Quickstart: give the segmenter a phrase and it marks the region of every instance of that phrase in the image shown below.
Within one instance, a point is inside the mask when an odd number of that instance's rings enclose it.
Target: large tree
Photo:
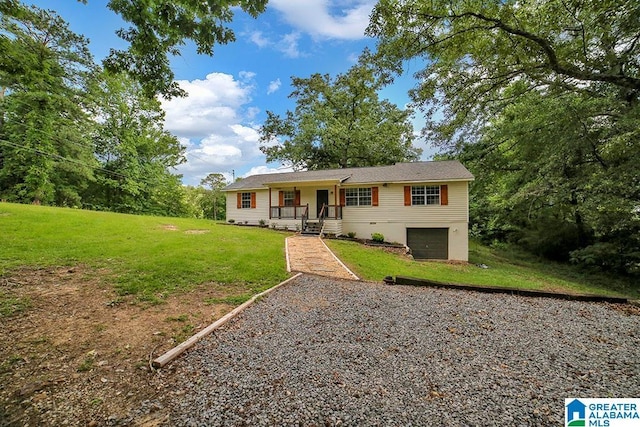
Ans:
[[[218,218],[224,218],[226,214],[226,198],[222,192],[222,190],[227,184],[226,178],[221,173],[211,173],[202,179],[200,185],[209,188],[202,203],[203,209],[207,218],[213,218],[214,220],[218,220]]]
[[[93,69],[93,62],[87,48],[87,40],[70,31],[66,23],[54,13],[33,7],[18,7],[13,16],[3,15],[0,19],[0,86],[4,95],[0,101],[0,195],[4,198],[21,202],[54,203],[61,205],[78,205],[80,201],[79,193],[91,178],[94,162],[91,142],[84,133],[90,122],[84,108],[87,82]]]
[[[117,31],[117,35],[130,44],[126,50],[112,50],[104,65],[113,72],[126,71],[143,85],[145,93],[149,96],[160,94],[170,97],[184,94],[174,81],[174,74],[170,67],[170,56],[180,55],[180,47],[190,41],[194,43],[198,53],[212,55],[215,44],[226,44],[235,41],[235,35],[228,25],[234,15],[234,9],[238,8],[256,18],[265,8],[268,0],[109,0],[107,7],[121,16],[123,20],[131,24],[129,28],[122,28]],[[1,0],[0,5],[0,14],[10,17],[19,17],[23,8],[19,0]],[[84,4],[88,0],[77,0]]]
[[[297,169],[318,169],[381,165],[417,159],[422,151],[413,146],[413,128],[410,119],[411,109],[402,110],[387,100],[379,100],[378,93],[384,82],[374,74],[374,69],[363,61],[345,73],[332,78],[328,75],[315,74],[308,78],[293,78],[292,83],[295,89],[289,97],[296,98],[296,109],[281,117],[269,111],[267,119],[261,129],[261,149],[267,156],[267,161],[281,161]]]
[[[119,71],[125,70],[141,82],[147,94],[161,93],[168,97],[184,94],[173,80],[174,75],[170,67],[169,56],[180,55],[179,47],[191,40],[196,46],[198,53],[212,55],[215,44],[225,44],[235,41],[235,35],[227,25],[234,17],[234,8],[239,8],[255,17],[264,11],[268,0],[109,0],[108,7],[117,13],[126,21],[132,24],[129,28],[119,30],[117,34],[129,43],[129,48],[125,51],[112,51],[105,64],[108,69]]]
[[[158,100],[146,97],[139,83],[130,78],[125,74],[113,74],[106,72],[100,75],[92,92],[95,101],[94,112],[96,119],[95,131],[93,135],[96,155],[101,167],[96,172],[96,181],[91,187],[86,196],[86,203],[93,208],[132,213],[151,213],[161,215],[181,215],[180,176],[175,174],[173,169],[185,161],[183,155],[184,149],[176,138],[163,128],[164,114]]]
[[[380,37],[378,59],[384,68],[399,71],[406,60],[421,58],[425,67],[417,73],[417,84],[411,95],[416,105],[422,108],[429,120],[423,133],[454,155],[461,155],[477,176],[471,216],[487,235],[513,239],[542,254],[629,272],[640,272],[640,169],[640,150],[638,129],[640,85],[640,9],[637,2],[578,0],[530,2],[502,1],[453,1],[381,0],[373,13],[368,33]]]

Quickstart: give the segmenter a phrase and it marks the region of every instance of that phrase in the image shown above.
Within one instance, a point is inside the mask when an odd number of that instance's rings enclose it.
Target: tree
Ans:
[[[180,176],[170,171],[185,160],[183,156],[184,149],[176,138],[163,128],[164,114],[158,100],[146,97],[140,85],[125,74],[113,74],[105,72],[98,77],[97,84],[93,89],[93,96],[96,104],[94,114],[98,119],[94,136],[95,152],[101,167],[96,172],[96,182],[86,194],[86,203],[93,208],[131,213],[148,213],[174,216],[181,215]]]
[[[0,101],[0,195],[14,201],[77,206],[80,202],[79,192],[91,181],[94,163],[92,142],[82,133],[89,123],[85,108],[86,85],[93,68],[93,61],[87,47],[87,40],[70,31],[66,23],[53,12],[16,5],[14,16],[3,15],[0,20],[0,86],[4,95]]]
[[[266,154],[268,162],[279,160],[297,169],[318,169],[381,165],[417,159],[422,151],[412,146],[413,130],[410,120],[411,110],[402,110],[387,100],[379,100],[377,92],[385,82],[375,76],[374,69],[363,61],[344,74],[339,74],[334,80],[328,75],[313,74],[310,78],[292,78],[294,89],[290,97],[297,99],[295,112],[287,111],[285,118],[268,111],[267,119],[261,129],[261,151]],[[285,139],[281,143],[276,138]]]
[[[213,207],[213,219],[217,221],[218,215],[218,210],[222,207],[221,217],[224,217],[226,213],[225,203],[226,199],[222,195],[221,191],[227,184],[226,178],[221,173],[211,173],[201,180],[201,186],[209,187],[211,192],[210,197]]]
[[[384,67],[398,71],[405,60],[418,57],[425,58],[425,68],[416,74],[419,84],[411,93],[415,103],[422,107],[432,121],[425,131],[432,138],[442,143],[451,143],[473,137],[487,123],[487,119],[509,105],[522,94],[535,90],[547,92],[579,92],[597,96],[603,88],[617,91],[619,99],[635,103],[640,92],[640,67],[638,22],[640,11],[633,2],[589,1],[548,1],[532,3],[470,0],[427,2],[416,0],[381,0],[373,12],[368,34],[380,37],[378,56]],[[503,92],[509,88],[508,96]]]
[[[109,0],[107,7],[121,16],[123,20],[131,24],[129,28],[122,28],[115,33],[130,44],[128,49],[123,51],[112,49],[104,64],[106,68],[114,72],[125,71],[142,84],[145,93],[149,96],[160,94],[168,97],[185,95],[174,81],[174,75],[170,67],[169,57],[181,54],[179,48],[188,41],[195,43],[198,53],[212,55],[215,44],[226,44],[235,41],[235,34],[226,24],[232,21],[235,8],[239,8],[255,18],[266,9],[267,0],[205,0],[201,1],[185,0]],[[18,18],[22,12],[22,4],[16,0],[1,0],[0,5],[0,13],[8,17]],[[84,3],[88,0],[77,0]]]
[[[631,273],[640,273],[640,204],[640,186],[638,130],[640,83],[640,10],[634,2],[586,1],[501,2],[467,1],[433,2],[381,0],[373,12],[368,34],[380,36],[377,62],[387,70],[399,71],[406,59],[424,58],[424,68],[417,73],[418,84],[411,94],[414,103],[424,111],[429,121],[423,133],[454,155],[462,157],[478,178],[474,185],[473,220],[485,236],[513,240],[543,255]]]

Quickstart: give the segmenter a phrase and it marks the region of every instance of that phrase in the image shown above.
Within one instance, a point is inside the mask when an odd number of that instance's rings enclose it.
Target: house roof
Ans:
[[[403,163],[385,166],[305,171],[270,174],[252,175],[229,185],[222,191],[234,191],[252,189],[258,189],[286,184],[290,185],[322,182],[346,185],[384,183],[436,182],[451,181],[470,181],[474,179],[473,175],[457,160],[449,161],[434,161]]]

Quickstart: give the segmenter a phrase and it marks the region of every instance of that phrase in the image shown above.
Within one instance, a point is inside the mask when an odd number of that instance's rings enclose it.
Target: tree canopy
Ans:
[[[239,8],[254,17],[259,16],[265,9],[268,0],[109,0],[107,7],[118,14],[131,27],[119,29],[116,34],[130,44],[126,50],[111,50],[109,57],[105,59],[104,66],[111,71],[118,72],[126,71],[132,77],[142,84],[144,92],[147,96],[161,94],[168,97],[185,95],[174,81],[174,74],[170,67],[170,56],[180,55],[180,47],[191,41],[195,44],[198,53],[213,55],[215,44],[226,44],[235,41],[235,35],[227,25],[233,18],[235,8]],[[0,13],[6,17],[19,19],[26,9],[18,0],[3,0],[0,4]],[[88,0],[77,0],[84,4]],[[0,66],[10,66],[10,64],[0,64]]]
[[[183,148],[176,138],[163,129],[164,115],[157,99],[147,97],[140,84],[125,75],[101,71],[88,52],[86,39],[72,32],[64,21],[52,11],[31,7],[19,6],[12,15],[2,15],[0,22],[0,163],[0,199],[18,202],[80,207],[123,212],[180,215],[185,213],[185,199],[180,179],[173,169],[183,161]]]
[[[268,110],[267,119],[261,129],[261,150],[266,154],[268,162],[278,160],[298,169],[318,169],[381,165],[418,159],[421,150],[413,146],[413,128],[409,119],[412,113],[410,109],[402,110],[387,100],[380,100],[377,93],[384,82],[376,76],[371,66],[362,61],[344,73],[332,78],[328,75],[315,74],[308,78],[292,77],[292,83],[295,88],[290,97],[296,99],[296,109],[281,117]]]
[[[32,201],[44,203],[76,204],[83,186],[75,184],[92,179],[92,147],[81,135],[82,129],[87,126],[89,119],[84,109],[86,89],[94,66],[92,58],[88,51],[86,39],[73,33],[62,19],[53,13],[35,8],[22,7],[14,19],[5,15],[0,18],[0,82],[4,95],[0,102],[0,193],[3,197],[18,201]]]
[[[462,0],[426,2],[415,0],[381,0],[374,10],[368,33],[380,37],[377,62],[386,70],[400,71],[405,60],[420,58],[425,67],[416,74],[417,83],[410,96],[429,119],[423,133],[451,155],[460,157],[473,171],[478,180],[473,184],[472,222],[484,238],[515,241],[545,256],[636,274],[640,271],[640,155],[638,120],[640,116],[640,5],[630,1],[551,1],[534,2]]]
[[[551,0],[539,2],[463,0],[451,1],[381,0],[374,10],[367,33],[380,38],[378,53],[386,67],[400,70],[404,60],[419,57],[425,59],[425,67],[416,74],[419,83],[411,94],[415,103],[424,108],[431,122],[425,130],[431,138],[442,143],[452,143],[475,134],[487,124],[487,118],[509,105],[521,95],[534,90],[548,94],[574,92],[597,96],[614,90],[621,101],[636,102],[640,92],[639,23],[640,7],[633,1],[559,1]]]

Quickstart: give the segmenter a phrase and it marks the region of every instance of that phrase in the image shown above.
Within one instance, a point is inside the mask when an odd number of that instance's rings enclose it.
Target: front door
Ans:
[[[327,190],[317,190],[317,217],[319,217],[323,204],[328,206],[329,202],[329,191]],[[325,214],[326,216],[326,211]]]

